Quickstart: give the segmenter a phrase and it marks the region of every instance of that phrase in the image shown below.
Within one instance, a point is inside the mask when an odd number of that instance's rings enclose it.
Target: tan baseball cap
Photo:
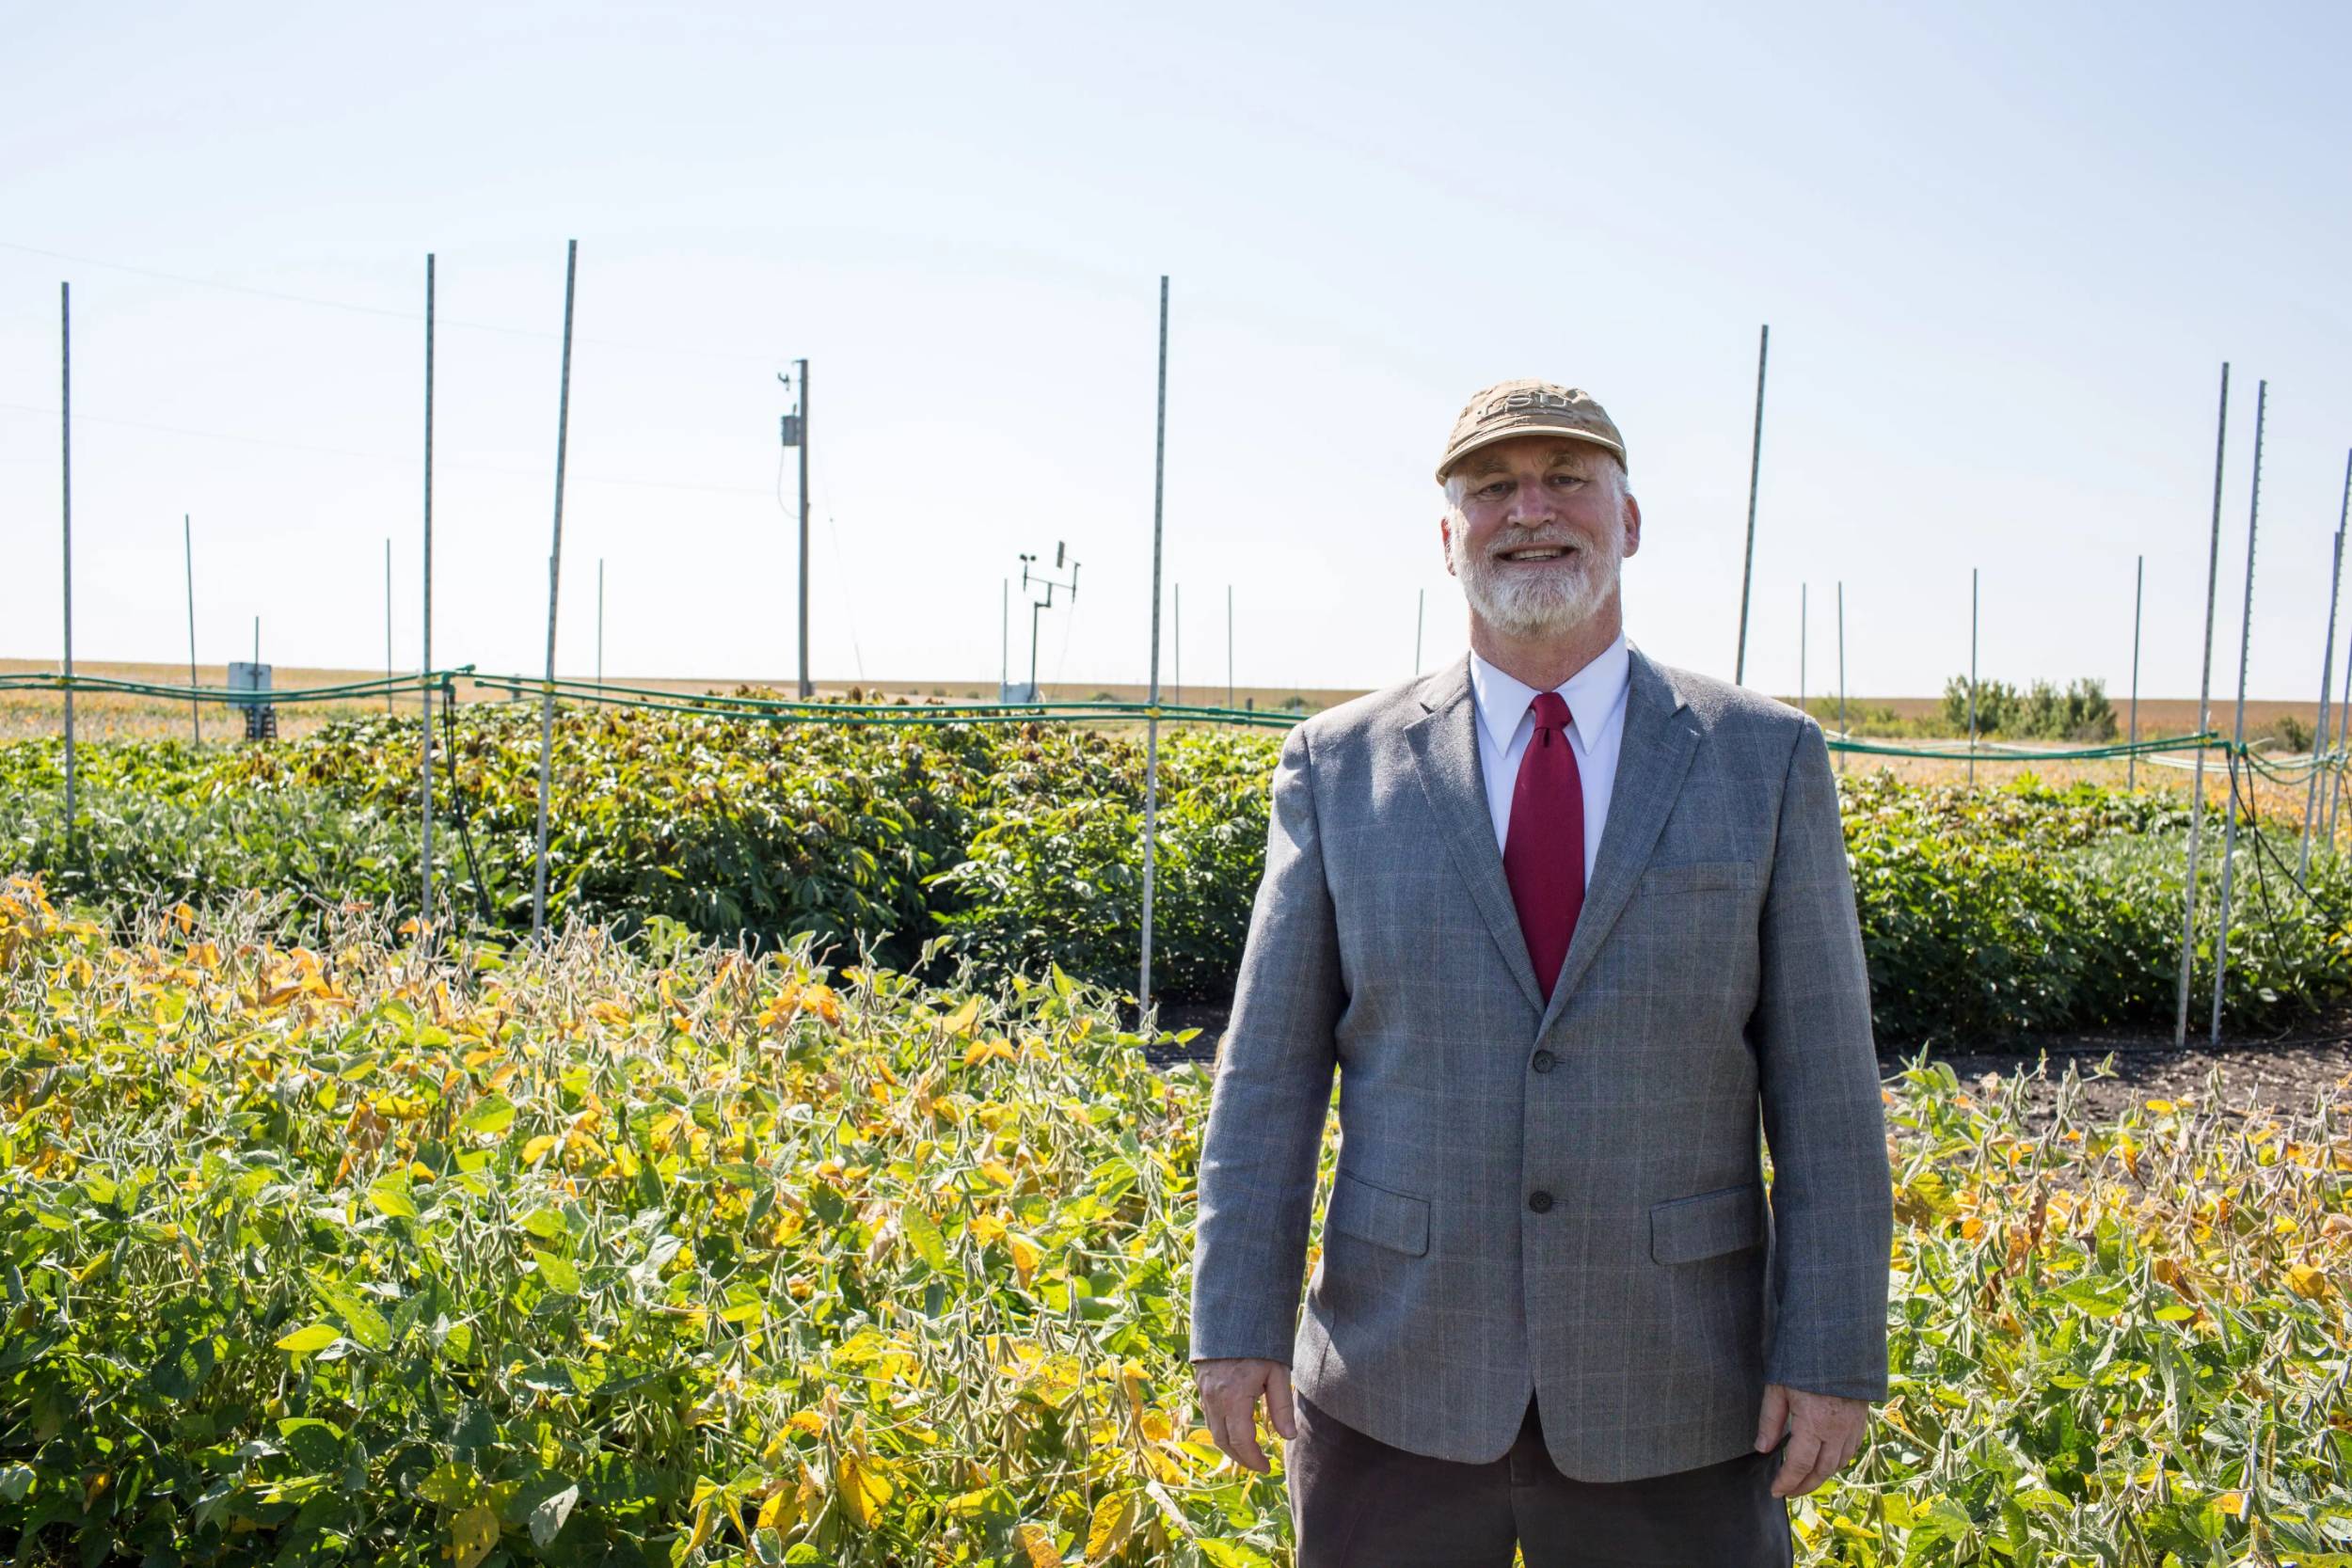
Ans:
[[[1601,405],[1586,391],[1533,379],[1517,379],[1495,384],[1474,394],[1457,418],[1436,474],[1441,485],[1450,470],[1468,453],[1493,443],[1524,436],[1550,434],[1591,442],[1612,451],[1624,465],[1627,453],[1621,435]]]

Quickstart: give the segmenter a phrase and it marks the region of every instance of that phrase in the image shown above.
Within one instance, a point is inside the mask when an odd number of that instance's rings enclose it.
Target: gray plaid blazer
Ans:
[[[1492,1462],[1509,1449],[1534,1391],[1550,1458],[1571,1479],[1611,1482],[1700,1466],[1751,1449],[1764,1385],[1883,1399],[1892,1195],[1867,981],[1828,752],[1818,722],[1740,688],[1658,663],[1635,648],[1612,803],[1580,920],[1548,1006],[1526,955],[1481,782],[1468,661],[1318,714],[1287,736],[1274,779],[1268,848],[1200,1151],[1190,1355],[1280,1360],[1317,1406],[1391,1446],[1456,1462]],[[1299,1307],[1318,1162],[1336,1068],[1341,1136],[1321,1254]],[[1774,1165],[1769,1204],[1761,1172],[1765,1138]]]

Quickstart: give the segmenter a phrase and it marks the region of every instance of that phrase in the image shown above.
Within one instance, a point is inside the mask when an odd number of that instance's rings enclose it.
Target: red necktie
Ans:
[[[1568,737],[1570,716],[1564,699],[1555,691],[1543,691],[1534,699],[1534,730],[1520,761],[1506,828],[1503,865],[1534,974],[1549,1001],[1569,944],[1584,895],[1583,804],[1580,772]]]

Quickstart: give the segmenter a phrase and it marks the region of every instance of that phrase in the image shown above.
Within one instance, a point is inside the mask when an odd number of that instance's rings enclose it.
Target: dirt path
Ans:
[[[2028,1124],[2044,1120],[2070,1067],[2078,1079],[2078,1109],[2097,1120],[2113,1119],[2128,1106],[2153,1099],[2197,1104],[2229,1114],[2272,1116],[2307,1112],[2321,1099],[2335,1106],[2352,1106],[2352,1007],[2338,1009],[2280,1038],[2233,1037],[2216,1049],[2193,1029],[2187,1050],[2173,1050],[2169,1032],[2126,1032],[2053,1037],[1996,1048],[1930,1052],[1928,1060],[1947,1063],[1963,1084],[1986,1090],[2022,1074],[2028,1078]],[[1159,1022],[1165,1031],[1200,1027],[1201,1034],[1182,1051],[1152,1053],[1155,1061],[1211,1061],[1230,1010],[1224,1006],[1171,1004],[1162,1007]],[[1881,1052],[1881,1074],[1891,1079],[1910,1064],[1916,1053],[1890,1051]],[[2097,1075],[2111,1058],[2111,1072]]]

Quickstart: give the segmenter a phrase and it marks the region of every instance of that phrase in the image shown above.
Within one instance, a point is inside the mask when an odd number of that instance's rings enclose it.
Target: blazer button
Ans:
[[[1532,1066],[1535,1071],[1540,1073],[1551,1071],[1557,1059],[1549,1050],[1538,1050],[1532,1058]]]
[[[1551,1195],[1545,1191],[1537,1190],[1529,1196],[1528,1206],[1534,1212],[1542,1213],[1549,1212],[1552,1206],[1553,1200]]]

